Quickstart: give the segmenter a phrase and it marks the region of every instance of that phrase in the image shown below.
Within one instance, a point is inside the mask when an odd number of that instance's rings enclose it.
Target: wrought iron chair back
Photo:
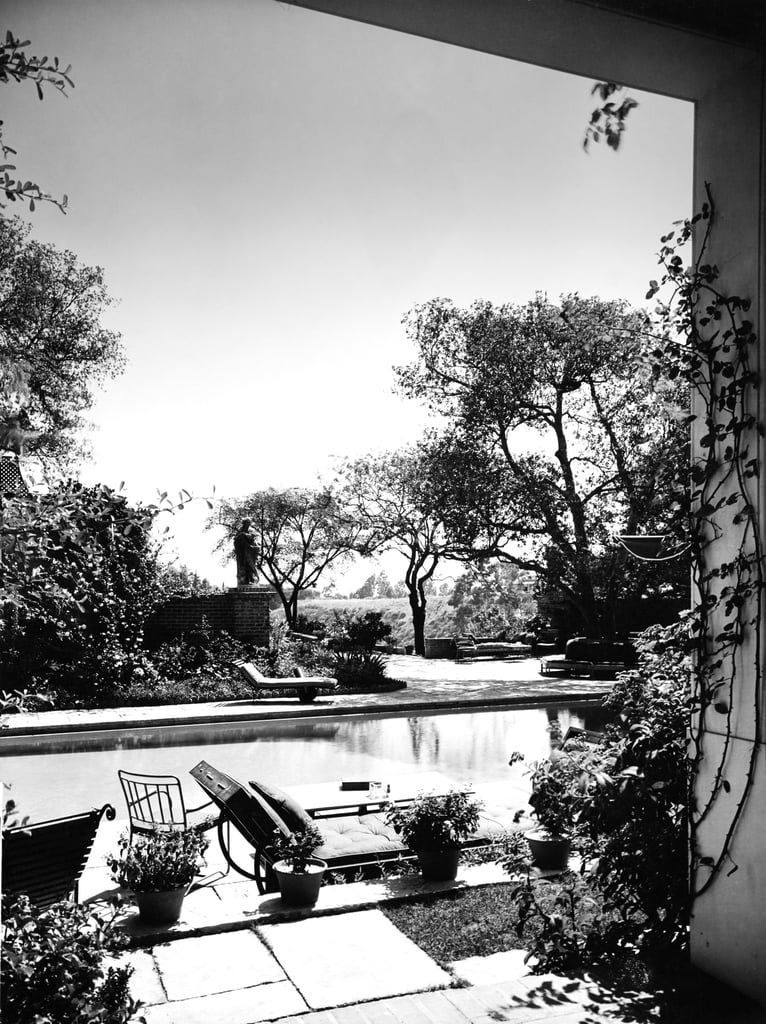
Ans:
[[[188,827],[187,813],[180,781],[177,777],[166,775],[146,775],[120,770],[118,775],[127,804],[130,825],[131,841],[135,834],[150,834],[156,831],[170,831]]]

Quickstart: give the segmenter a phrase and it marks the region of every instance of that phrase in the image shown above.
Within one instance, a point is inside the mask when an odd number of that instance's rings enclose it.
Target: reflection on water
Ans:
[[[192,806],[202,801],[188,772],[203,758],[243,782],[255,778],[281,785],[328,781],[350,776],[380,778],[413,771],[439,771],[460,783],[508,782],[519,786],[525,771],[525,765],[507,766],[511,752],[519,750],[531,761],[550,752],[549,726],[555,724],[564,731],[571,725],[598,729],[603,723],[602,709],[548,707],[408,716],[360,716],[256,722],[249,725],[224,723],[79,734],[31,739],[4,737],[0,754],[0,772],[22,812],[39,821],[110,801],[123,816],[123,799],[117,777],[118,768],[153,774],[178,774]]]

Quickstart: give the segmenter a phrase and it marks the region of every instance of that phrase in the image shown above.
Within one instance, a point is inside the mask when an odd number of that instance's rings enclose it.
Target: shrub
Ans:
[[[640,658],[638,667],[620,675],[604,704],[617,718],[608,729],[608,741],[587,762],[587,782],[575,782],[574,835],[582,854],[583,879],[567,876],[552,903],[545,898],[545,888],[531,878],[516,890],[520,922],[536,919],[539,931],[534,950],[537,970],[579,969],[601,964],[634,965],[636,976],[649,975],[656,964],[672,967],[688,948],[688,921],[686,802],[688,779],[686,728],[689,712],[689,666],[684,652],[686,626],[681,622],[671,627],[653,627],[637,642]],[[513,857],[505,866],[512,872],[519,868]]]
[[[2,986],[0,990],[0,1007],[4,1024],[29,1024],[34,1021],[44,1024],[123,1024],[132,1018],[139,1006],[127,992],[131,968],[110,966],[107,959],[124,945],[111,930],[111,921],[83,906],[65,902],[55,904],[41,912],[24,896],[13,900],[3,897]]]
[[[669,627],[652,627],[637,644],[641,661],[636,669],[620,675],[604,705],[618,717],[610,746],[611,762],[606,777],[590,791],[581,808],[579,833],[585,854],[595,860],[595,876],[606,897],[642,926],[637,930],[641,947],[653,953],[684,950],[688,943],[687,819],[688,771],[686,732],[689,715],[689,665],[685,652],[685,623]]]
[[[332,672],[342,686],[350,688],[362,687],[383,681],[386,674],[386,664],[384,659],[378,654],[365,651],[351,651],[343,653],[337,653],[334,657]]]
[[[157,597],[157,546],[150,539],[150,530],[157,508],[132,508],[124,497],[104,486],[85,487],[72,479],[38,495],[18,495],[6,502],[2,523],[3,577],[0,583],[0,670],[7,685],[44,691],[54,687],[69,692],[82,702],[103,702],[115,684],[128,680],[141,653],[144,625]]]

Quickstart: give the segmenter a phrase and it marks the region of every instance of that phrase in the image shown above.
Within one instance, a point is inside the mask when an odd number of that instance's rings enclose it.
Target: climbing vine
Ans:
[[[728,876],[738,869],[733,854],[734,837],[752,788],[761,733],[762,704],[760,635],[764,582],[763,554],[754,496],[758,473],[757,442],[762,430],[754,408],[758,379],[751,362],[756,338],[748,316],[750,300],[725,292],[718,267],[708,261],[709,243],[716,215],[710,188],[706,185],[707,201],[693,218],[679,222],[660,242],[661,278],[651,282],[647,298],[671,293],[658,307],[662,338],[651,356],[657,378],[685,380],[693,393],[692,411],[686,415],[692,435],[694,455],[690,469],[690,535],[696,601],[689,642],[693,660],[688,792],[691,901],[705,893],[722,872]],[[735,724],[738,734],[752,736],[753,742],[745,770],[734,773],[732,748]],[[697,234],[698,246],[693,264],[687,266],[679,251]],[[718,841],[704,827],[716,813]],[[702,793],[702,771],[708,783]]]

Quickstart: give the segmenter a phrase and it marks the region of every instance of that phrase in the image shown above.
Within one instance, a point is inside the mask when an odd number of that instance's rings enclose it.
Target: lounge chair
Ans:
[[[292,690],[296,692],[300,703],[310,703],[314,701],[320,689],[325,690],[336,690],[339,681],[331,677],[320,676],[310,677],[303,676],[299,669],[295,669],[296,675],[292,677],[269,678],[265,676],[250,662],[238,662],[237,667],[241,673],[257,691],[270,690]]]
[[[369,813],[364,803],[336,815],[314,817],[287,794],[275,787],[254,780],[246,787],[203,760],[189,773],[221,809],[218,830],[219,843],[227,863],[245,877],[255,880],[261,893],[275,891],[276,883],[272,869],[273,861],[268,848],[273,843],[275,829],[286,834],[309,824],[318,826],[324,841],[314,855],[326,862],[330,870],[347,871],[414,857],[380,812]],[[514,827],[510,813],[504,821],[483,814],[479,830],[462,846],[467,847],[485,845]],[[230,826],[234,827],[253,849],[254,871],[235,862],[230,849]]]
[[[85,868],[102,816],[111,821],[116,817],[115,809],[108,804],[85,813],[7,829],[2,834],[2,883],[4,892],[26,896],[42,910],[55,903],[72,897],[77,902],[79,880]]]

